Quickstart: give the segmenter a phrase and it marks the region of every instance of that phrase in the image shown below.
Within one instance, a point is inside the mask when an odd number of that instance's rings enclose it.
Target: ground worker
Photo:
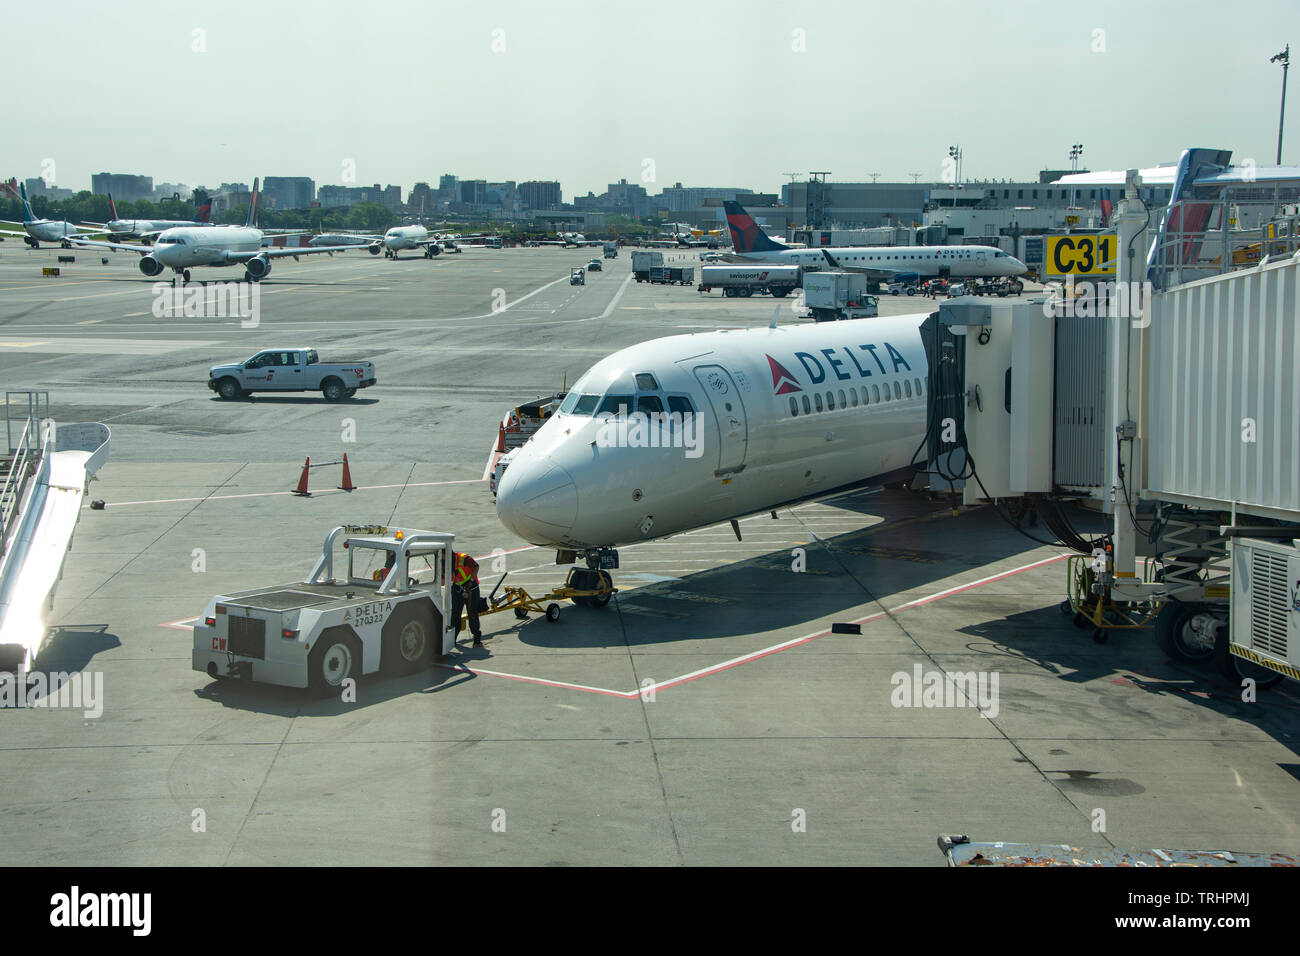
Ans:
[[[381,583],[386,578],[388,573],[394,566],[396,562],[396,553],[388,549],[384,568],[375,570],[372,575],[372,579]]]
[[[471,556],[455,551],[453,562],[452,587],[452,616],[455,623],[456,637],[460,634],[462,612],[467,614],[470,629],[474,639],[473,646],[482,647],[482,636],[478,613],[478,606],[480,599],[479,583],[477,577],[478,564]]]

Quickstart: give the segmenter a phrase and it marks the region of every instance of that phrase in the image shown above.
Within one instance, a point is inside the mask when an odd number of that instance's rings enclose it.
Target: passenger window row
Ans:
[[[826,411],[831,411],[886,402],[923,397],[922,381],[918,378],[889,383],[866,385],[862,385],[860,393],[858,386],[847,389],[828,390],[824,393],[817,392],[788,397],[791,417]]]

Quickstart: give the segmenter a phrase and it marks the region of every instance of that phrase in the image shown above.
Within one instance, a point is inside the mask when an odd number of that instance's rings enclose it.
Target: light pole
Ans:
[[[1270,58],[1270,62],[1281,62],[1283,66],[1283,73],[1281,103],[1278,137],[1276,164],[1281,166],[1282,150],[1283,126],[1285,111],[1285,102],[1287,79],[1289,68],[1289,42],[1283,51]]]
[[[1069,155],[1071,162],[1071,167],[1072,173],[1077,172],[1079,159],[1083,151],[1083,144],[1072,144]],[[1069,221],[1070,213],[1070,208],[1074,207],[1076,199],[1076,185],[1072,183],[1069,207],[1066,214],[1066,223],[1068,232],[1071,225]]]
[[[960,183],[960,169],[962,156],[962,152],[959,145],[951,145],[948,151],[949,155],[954,161],[955,167],[954,171],[955,175],[953,199],[953,208],[955,209],[957,205],[957,189]]]

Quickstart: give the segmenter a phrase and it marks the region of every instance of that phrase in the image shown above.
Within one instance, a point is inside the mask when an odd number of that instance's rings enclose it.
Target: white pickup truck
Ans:
[[[413,673],[431,665],[435,656],[449,654],[454,646],[455,622],[449,619],[453,534],[374,526],[340,526],[328,532],[321,555],[305,581],[214,596],[194,626],[192,668],[218,680],[241,679],[309,689],[319,697],[338,693],[345,680],[380,671],[396,675]],[[335,547],[340,545],[346,555],[346,574],[335,574]]]
[[[234,400],[256,391],[321,391],[326,400],[336,402],[352,397],[357,390],[375,385],[377,381],[373,363],[366,361],[322,363],[316,350],[304,348],[277,348],[260,351],[245,362],[210,367],[208,386],[223,399]]]

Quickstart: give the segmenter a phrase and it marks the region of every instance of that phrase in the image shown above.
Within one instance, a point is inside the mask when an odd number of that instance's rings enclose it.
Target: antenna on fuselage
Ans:
[[[768,328],[773,329],[777,328],[780,311],[780,305],[778,304],[774,309]]]

